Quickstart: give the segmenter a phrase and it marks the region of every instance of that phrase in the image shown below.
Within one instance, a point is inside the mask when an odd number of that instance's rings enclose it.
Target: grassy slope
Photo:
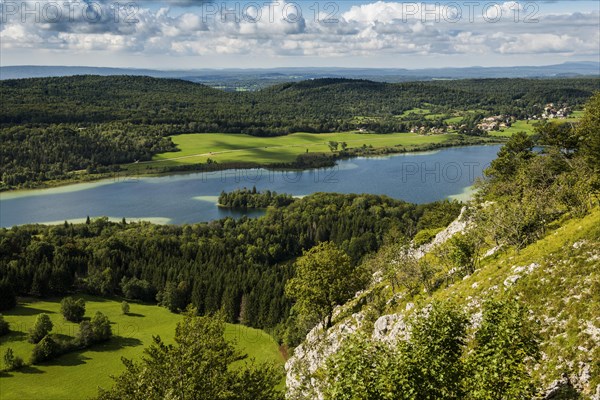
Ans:
[[[480,269],[470,277],[439,293],[439,297],[447,297],[459,302],[484,300],[495,295],[506,295],[517,298],[529,307],[538,320],[542,336],[543,363],[535,375],[547,384],[551,381],[560,377],[560,372],[580,374],[581,370],[578,364],[582,362],[592,366],[592,389],[600,383],[600,342],[590,334],[589,323],[600,328],[600,209],[596,208],[591,214],[582,219],[574,219],[565,223],[542,239],[519,252],[510,251],[484,259]],[[514,286],[506,279],[510,277],[519,277]],[[519,271],[520,267],[534,266],[531,271]]]
[[[161,307],[156,306],[131,303],[130,315],[122,315],[119,301],[86,296],[86,316],[92,316],[97,310],[105,313],[113,323],[112,327],[115,337],[109,342],[81,352],[67,354],[47,364],[29,367],[21,371],[0,375],[0,396],[1,400],[18,399],[84,399],[96,394],[98,386],[109,387],[112,383],[109,375],[119,374],[123,369],[120,357],[133,358],[141,357],[143,348],[150,344],[153,335],[158,335],[169,343],[173,341],[175,326],[180,317]],[[16,308],[5,313],[5,319],[10,322],[12,333],[0,339],[0,351],[3,355],[6,348],[11,347],[16,354],[27,361],[33,346],[26,341],[26,331],[33,323],[37,314],[44,312],[48,313],[54,324],[53,332],[73,336],[77,330],[77,324],[65,322],[60,313],[59,299],[50,301],[36,301],[20,303]],[[284,361],[279,352],[276,342],[265,332],[237,325],[227,324],[225,336],[236,342],[239,349],[260,362],[271,362],[281,366]]]
[[[545,386],[559,377],[563,371],[572,376],[581,374],[580,362],[590,365],[592,379],[588,389],[593,391],[596,385],[600,384],[600,338],[595,338],[590,334],[589,323],[600,329],[600,209],[596,208],[591,214],[581,219],[571,219],[556,227],[547,236],[519,252],[508,250],[483,259],[479,268],[474,274],[435,292],[431,298],[424,293],[411,298],[407,296],[384,313],[403,313],[408,303],[415,303],[424,306],[433,299],[450,300],[463,306],[472,313],[476,313],[485,299],[509,297],[520,299],[533,313],[538,320],[542,338],[543,361],[533,375]],[[511,285],[509,277],[518,277],[515,283]],[[532,271],[520,267],[528,267],[533,265]]]
[[[366,145],[377,147],[395,146],[399,145],[406,146],[445,142],[449,136],[426,136],[407,133],[387,134],[360,134],[348,132],[344,133],[321,134],[299,133],[284,136],[269,138],[262,138],[239,134],[188,134],[171,137],[181,151],[160,154],[154,157],[155,162],[144,165],[161,166],[207,162],[205,161],[210,158],[221,163],[242,161],[263,164],[294,161],[297,156],[308,152],[329,152],[328,141],[346,142],[350,148]]]

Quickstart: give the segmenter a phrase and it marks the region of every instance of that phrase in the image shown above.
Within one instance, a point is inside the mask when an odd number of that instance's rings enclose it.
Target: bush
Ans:
[[[94,342],[100,342],[108,340],[112,335],[112,331],[109,319],[102,313],[98,311],[95,315],[91,320],[91,326],[93,337]]]
[[[96,343],[108,340],[112,335],[112,330],[110,324],[110,322],[106,316],[98,311],[91,321],[82,321],[79,326],[79,330],[73,343],[75,347],[86,348]]]
[[[483,319],[480,327],[475,334],[475,344],[466,361],[468,367],[467,386],[470,390],[473,398],[480,399],[503,398],[519,399],[532,398],[535,393],[535,386],[530,375],[533,366],[540,357],[539,344],[539,335],[536,329],[536,324],[530,320],[528,310],[520,304],[513,301],[488,301],[483,308]]]
[[[85,301],[81,298],[76,300],[72,297],[65,297],[61,302],[61,312],[65,319],[72,322],[79,322],[82,320],[85,313]]]
[[[418,232],[415,236],[413,240],[414,245],[417,247],[431,242],[439,232],[443,230],[445,228],[433,228],[431,229],[424,229]]]
[[[63,354],[73,351],[77,349],[76,342],[71,339],[60,339],[60,337],[53,335],[47,335],[34,347],[31,358],[31,363],[36,364],[53,359]]]
[[[37,316],[34,327],[29,330],[29,342],[34,344],[38,343],[52,330],[53,326],[52,322],[47,314],[42,313]]]
[[[0,336],[2,336],[6,334],[10,331],[10,327],[8,322],[7,321],[6,322],[4,318],[0,313]]]
[[[130,312],[130,306],[128,302],[124,301],[123,301],[121,305],[122,313],[126,315]]]
[[[16,356],[15,357],[12,348],[7,348],[5,353],[4,355],[4,359],[5,369],[8,371],[17,369],[21,368],[24,364],[23,359],[20,357]]]
[[[94,341],[94,336],[91,324],[89,321],[82,321],[79,326],[79,331],[76,336],[75,340],[75,344],[79,347],[84,348],[89,347]]]
[[[31,364],[38,364],[42,362],[47,361],[55,357],[59,352],[59,346],[54,339],[49,336],[44,336],[44,338],[36,344],[32,352],[31,359]]]

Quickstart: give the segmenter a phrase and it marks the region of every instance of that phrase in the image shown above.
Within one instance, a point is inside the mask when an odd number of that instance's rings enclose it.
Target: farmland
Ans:
[[[263,138],[240,134],[225,134],[221,133],[207,134],[187,134],[170,137],[181,151],[164,153],[155,156],[152,162],[146,163],[147,166],[165,166],[169,165],[203,163],[210,159],[219,163],[236,162],[253,162],[259,164],[277,163],[294,161],[298,155],[308,153],[321,153],[330,151],[328,145],[329,141],[344,142],[351,148],[371,145],[375,147],[414,146],[442,143],[449,139],[450,135],[437,135],[427,136],[408,133],[382,134],[363,134],[348,132],[324,134],[298,133],[279,137]]]

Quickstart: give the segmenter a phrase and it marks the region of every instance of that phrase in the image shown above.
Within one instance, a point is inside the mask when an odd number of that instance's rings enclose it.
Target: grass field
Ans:
[[[98,386],[109,387],[113,384],[109,376],[119,374],[123,369],[121,357],[137,359],[141,356],[144,348],[150,344],[153,335],[158,335],[167,342],[172,342],[176,324],[181,316],[170,313],[167,309],[153,305],[130,303],[131,309],[129,315],[122,315],[120,301],[84,296],[86,303],[86,316],[91,316],[98,310],[107,315],[112,323],[114,337],[108,342],[83,351],[66,354],[44,365],[25,367],[23,370],[0,374],[0,399],[5,400],[15,399],[24,400],[45,399],[86,399],[97,394]],[[57,299],[48,301],[32,301],[22,302],[15,308],[4,313],[5,318],[10,324],[12,333],[0,338],[0,351],[2,356],[8,347],[12,348],[15,354],[27,362],[34,346],[26,341],[26,332],[33,324],[38,313],[46,312],[54,323],[53,333],[69,336],[74,336],[78,329],[77,324],[66,322],[60,313],[60,303]],[[262,331],[241,326],[227,324],[225,337],[236,342],[239,349],[260,362],[268,362],[283,365],[284,361],[277,344],[269,335]]]
[[[526,132],[529,136],[534,134],[535,125],[539,122],[538,121],[534,121],[518,120],[509,128],[499,131],[495,131],[489,132],[490,136],[503,137],[509,137],[513,134],[522,131]],[[557,121],[561,123],[566,122],[578,122],[583,115],[583,111],[575,111],[567,118],[565,119],[553,120],[550,121]]]
[[[425,115],[430,114],[431,111],[428,109],[419,108],[415,108],[403,112],[399,117],[402,118],[408,117],[409,115],[414,114],[421,115]]]
[[[446,118],[444,121],[448,124],[457,124],[461,122],[464,118],[463,116],[451,116],[453,117]]]
[[[206,162],[208,158],[221,163],[232,162],[253,162],[259,164],[290,162],[294,161],[298,155],[308,152],[314,153],[329,152],[328,141],[346,142],[349,148],[360,147],[364,145],[371,145],[375,147],[422,145],[432,143],[440,143],[449,139],[448,135],[432,136],[426,136],[408,133],[382,134],[361,134],[348,132],[344,133],[321,134],[299,133],[271,138],[264,138],[238,134],[188,134],[173,136],[172,139],[181,151],[165,153],[156,156],[152,162],[140,164],[152,167],[200,163]]]
[[[510,137],[515,133],[523,131],[529,135],[534,135],[535,124],[538,122],[536,121],[519,120],[513,123],[511,127],[498,131],[493,131],[489,132],[489,136],[502,137]]]
[[[572,122],[577,122],[583,117],[584,113],[584,111],[573,111],[568,118],[567,118],[563,121]]]

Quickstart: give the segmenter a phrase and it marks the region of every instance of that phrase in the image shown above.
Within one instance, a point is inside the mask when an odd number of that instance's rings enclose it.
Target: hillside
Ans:
[[[540,152],[534,151],[534,142],[523,132],[512,136],[486,171],[474,199],[463,209],[459,218],[442,230],[422,230],[411,241],[392,235],[376,255],[364,260],[364,268],[372,273],[371,283],[329,313],[329,319],[321,319],[296,348],[286,367],[289,399],[452,399],[600,399],[600,208],[598,203],[600,144],[600,97],[597,93],[588,104],[582,121],[577,128],[564,131],[548,124],[541,133],[540,143],[547,146]],[[306,306],[296,302],[291,312],[306,312]]]
[[[174,124],[180,132],[218,132],[247,133],[261,136],[284,134],[297,131],[324,132],[349,130],[352,117],[360,116],[385,118],[397,116],[408,110],[428,104],[442,109],[481,109],[488,112],[515,111],[529,113],[538,111],[548,102],[568,103],[571,107],[583,104],[600,85],[598,78],[540,79],[497,79],[400,83],[396,84],[336,78],[320,79],[276,85],[253,93],[235,93],[225,92],[187,81],[133,76],[74,76],[54,78],[38,78],[0,81],[0,92],[6,109],[0,119],[0,126],[29,123],[40,124],[71,123],[80,124],[127,122],[136,125]],[[396,121],[376,121],[383,131],[400,131]]]
[[[462,307],[468,314],[473,324],[480,320],[482,304],[488,299],[518,299],[526,304],[541,333],[542,361],[534,367],[533,377],[542,393],[558,382],[574,387],[586,398],[598,398],[600,391],[600,210],[596,208],[589,216],[570,220],[549,232],[547,236],[520,251],[501,251],[482,257],[480,267],[472,274],[456,280],[429,296],[425,293],[414,295],[392,291],[389,280],[376,279],[371,287],[337,310],[336,324],[323,336],[319,326],[313,330],[286,366],[288,373],[289,398],[307,398],[306,379],[314,378],[324,366],[326,359],[340,349],[352,336],[364,333],[374,341],[395,343],[404,339],[409,331],[409,322],[415,311],[425,308],[434,301],[450,301]],[[464,231],[468,223],[463,218],[438,235],[437,244],[442,244],[451,237]],[[424,254],[437,249],[426,245]],[[293,388],[302,388],[296,392]]]

